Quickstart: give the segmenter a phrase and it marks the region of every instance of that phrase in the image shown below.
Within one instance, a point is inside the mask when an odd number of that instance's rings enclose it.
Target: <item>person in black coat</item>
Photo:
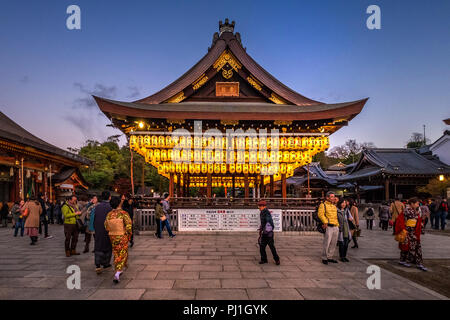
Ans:
[[[258,207],[260,211],[260,218],[261,224],[259,229],[260,237],[258,242],[260,247],[261,260],[258,264],[263,264],[268,263],[266,251],[266,246],[268,245],[271,251],[276,264],[276,265],[280,265],[280,259],[277,253],[276,249],[274,245],[274,225],[272,217],[270,212],[267,208],[267,202],[262,200],[258,202]]]
[[[48,232],[48,223],[49,219],[48,214],[48,208],[45,201],[43,193],[39,193],[38,196],[38,200],[42,208],[42,213],[40,217],[39,228],[39,234],[42,234],[42,225],[44,225],[44,238],[47,239],[53,238],[53,236],[49,235]]]
[[[112,246],[111,241],[107,232],[104,225],[107,215],[112,209],[109,202],[111,198],[109,191],[104,191],[101,196],[102,201],[96,206],[94,219],[95,241],[94,249],[95,257],[96,272],[99,274],[105,269],[111,267],[110,263],[112,255]]]
[[[134,203],[134,200],[128,195],[126,195],[122,207],[122,209],[128,213],[132,222],[133,224],[134,222],[133,220],[134,216],[134,210],[136,207]],[[130,247],[133,247],[134,243],[134,231],[133,234],[131,236],[130,243]]]

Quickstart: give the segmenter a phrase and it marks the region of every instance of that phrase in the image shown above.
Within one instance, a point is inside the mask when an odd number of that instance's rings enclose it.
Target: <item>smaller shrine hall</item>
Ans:
[[[79,170],[83,166],[87,167],[91,165],[91,161],[82,157],[61,149],[42,140],[29,132],[8,117],[0,111],[0,201],[5,201],[9,203],[35,196],[41,192],[51,200],[63,197],[74,192],[76,187],[89,188]]]

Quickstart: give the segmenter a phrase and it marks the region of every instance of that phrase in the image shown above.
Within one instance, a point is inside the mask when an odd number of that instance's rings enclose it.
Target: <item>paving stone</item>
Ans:
[[[268,283],[266,280],[262,279],[223,279],[221,280],[222,288],[266,288],[268,287]]]
[[[89,295],[89,300],[137,300],[141,298],[145,291],[144,289],[123,289],[119,290],[111,289],[100,289],[95,292],[95,293],[90,296]]]
[[[204,271],[200,272],[200,278],[203,279],[238,279],[242,278],[242,276],[240,272],[202,272]]]
[[[155,279],[174,279],[172,280],[179,279],[199,279],[199,272],[185,271],[181,272],[163,271],[162,272],[158,272],[158,274]]]
[[[276,278],[285,278],[285,276],[283,273],[279,272],[241,272],[243,278],[261,278],[265,279]]]
[[[196,288],[194,289],[203,288],[220,288],[221,286],[220,281],[215,279],[201,279],[199,280],[176,280],[174,286],[174,288],[189,288],[191,289]]]
[[[197,293],[196,298],[198,300],[248,300],[249,298],[246,289],[197,289]]]
[[[183,267],[183,272],[188,271],[222,271],[223,268],[222,265],[186,265],[184,266]]]
[[[155,279],[158,273],[157,271],[140,271],[142,272],[138,272],[137,274],[134,278],[138,280],[141,279]]]
[[[173,287],[175,280],[161,280],[157,279],[155,280],[131,280],[126,286],[127,289],[148,289],[152,288],[159,289],[170,289]]]
[[[270,288],[306,288],[317,287],[316,283],[309,279],[266,279],[267,282]]]
[[[194,300],[196,296],[196,289],[147,289],[144,294],[141,298],[143,300]]]
[[[295,289],[276,289],[267,288],[263,289],[247,289],[248,296],[252,300],[303,300],[303,296]]]
[[[161,265],[157,264],[159,265],[147,265],[144,270],[145,271],[181,271],[183,267],[183,265],[170,265],[166,264],[167,265]]]
[[[357,296],[343,288],[297,288],[298,292],[307,300],[358,300]]]

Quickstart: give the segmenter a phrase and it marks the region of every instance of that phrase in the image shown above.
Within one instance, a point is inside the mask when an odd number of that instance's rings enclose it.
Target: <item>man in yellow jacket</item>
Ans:
[[[326,195],[326,201],[320,204],[318,210],[318,218],[322,221],[324,230],[326,230],[324,236],[323,247],[322,260],[323,264],[334,263],[338,263],[337,260],[333,259],[334,253],[335,251],[339,233],[339,224],[337,214],[337,208],[334,203],[336,198],[334,193],[330,191]]]

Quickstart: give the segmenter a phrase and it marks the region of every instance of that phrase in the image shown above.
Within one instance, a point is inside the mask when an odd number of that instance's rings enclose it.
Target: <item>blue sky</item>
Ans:
[[[227,18],[236,21],[235,31],[240,32],[244,46],[254,59],[277,78],[296,91],[310,98],[330,103],[349,101],[370,97],[363,111],[347,126],[331,136],[331,147],[353,138],[360,142],[374,142],[377,147],[403,147],[412,132],[422,132],[425,123],[428,137],[434,142],[446,128],[442,120],[450,116],[450,1],[443,0],[421,1],[367,1],[363,0],[331,1],[198,1],[194,0],[166,1],[62,1],[1,1],[0,15],[0,110],[34,134],[62,148],[81,146],[86,139],[102,139],[120,132],[106,126],[108,121],[89,97],[89,92],[119,100],[131,101],[150,95],[176,79],[206,54],[214,32],[218,31],[218,21]],[[81,7],[81,30],[67,30],[66,25],[66,9],[71,3]],[[366,29],[367,8],[371,3],[381,7],[381,30]]]

